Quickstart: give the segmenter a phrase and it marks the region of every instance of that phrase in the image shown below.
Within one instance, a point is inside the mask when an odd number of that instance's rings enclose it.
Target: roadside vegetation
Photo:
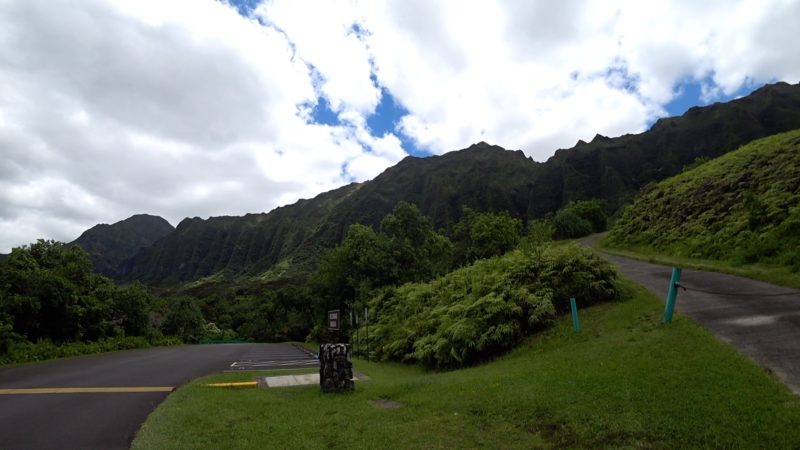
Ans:
[[[239,340],[266,342],[307,339],[325,341],[324,316],[329,309],[363,309],[377,295],[410,283],[428,283],[462,267],[465,275],[496,284],[497,267],[514,262],[483,263],[518,247],[530,248],[550,240],[554,236],[571,237],[605,227],[605,215],[601,201],[574,202],[554,216],[528,224],[527,231],[520,220],[505,212],[477,212],[465,207],[461,218],[448,233],[436,230],[415,205],[400,201],[376,228],[359,224],[350,225],[343,241],[327,252],[316,270],[292,282],[239,281],[221,289],[207,289],[217,277],[179,287],[147,287],[138,283],[118,285],[108,278],[94,273],[88,254],[78,246],[43,240],[13,250],[0,264],[0,364],[153,345]],[[484,324],[512,324],[499,316],[516,315],[517,325],[492,331],[496,336],[466,361],[481,360],[495,349],[509,349],[531,329],[544,327],[549,316],[544,313],[540,324],[507,310]],[[495,295],[494,301],[523,308],[526,316],[530,308],[528,294],[545,298],[544,304],[551,301],[542,286],[519,291],[527,281],[505,286],[481,286],[482,295],[469,300],[485,302],[484,295]],[[443,361],[439,356],[430,362],[435,365],[452,366],[455,361]],[[472,306],[484,309],[491,306],[483,303]],[[411,286],[404,293],[423,288]]]
[[[137,283],[118,287],[109,278],[93,273],[88,254],[78,246],[66,246],[58,242],[41,240],[33,244],[15,249],[0,265],[0,364],[24,362],[99,352],[196,341],[201,338],[214,336],[216,326],[205,322],[198,305],[191,299],[166,299],[154,297],[147,288]]]
[[[621,216],[601,244],[604,248],[631,252],[665,261],[672,260],[745,275],[800,288],[800,129],[754,141],[737,150],[710,161],[702,161],[678,175],[645,188]]]
[[[594,243],[595,248],[604,252],[630,258],[663,265],[677,267],[707,271],[725,273],[784,286],[800,289],[800,274],[786,267],[760,263],[748,264],[742,264],[725,261],[684,257],[680,257],[658,253],[649,248],[643,247],[636,247],[630,250],[624,250],[608,245],[602,239]]]
[[[204,383],[250,380],[265,373],[220,374],[197,380],[171,394],[148,419],[133,442],[133,449],[224,448],[691,448],[797,448],[800,444],[800,400],[771,376],[679,314],[669,326],[660,325],[662,303],[643,289],[625,283],[622,287],[629,299],[581,308],[582,333],[575,336],[568,317],[556,318],[553,326],[541,333],[525,338],[519,347],[490,363],[446,372],[430,372],[418,365],[355,361],[355,370],[370,376],[370,380],[357,382],[353,394],[324,395],[317,386],[242,390],[222,390],[205,387]]]
[[[368,302],[374,318],[369,337],[362,344],[371,349],[371,356],[379,359],[419,363],[431,368],[453,368],[491,359],[516,346],[525,336],[550,326],[556,315],[569,309],[569,297],[576,297],[585,305],[620,299],[621,295],[614,268],[590,250],[571,245],[552,246],[547,245],[479,261],[428,283],[409,283],[396,288],[386,288]],[[366,326],[361,328],[362,336],[367,334]]]

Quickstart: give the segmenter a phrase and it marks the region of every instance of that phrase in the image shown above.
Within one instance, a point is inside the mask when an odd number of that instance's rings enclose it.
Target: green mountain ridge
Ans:
[[[69,245],[80,246],[89,253],[95,271],[101,274],[109,276],[115,275],[121,262],[135,255],[140,249],[148,247],[160,239],[174,231],[174,227],[166,220],[158,216],[139,214],[113,224],[99,224],[87,230]]]
[[[544,163],[535,162],[519,151],[510,151],[482,142],[461,150],[426,158],[407,157],[372,180],[347,186],[265,213],[234,217],[197,218],[184,220],[174,232],[122,263],[116,275],[118,279],[162,284],[188,281],[220,273],[228,275],[254,275],[265,272],[278,263],[285,264],[301,276],[314,268],[322,252],[340,242],[350,223],[375,225],[400,201],[412,202],[440,228],[446,231],[459,219],[464,206],[480,211],[506,211],[526,222],[553,212],[574,200],[603,198],[612,213],[631,200],[642,186],[676,174],[698,158],[715,158],[755,139],[800,127],[800,84],[778,83],[762,87],[748,96],[730,102],[689,109],[683,116],[659,120],[647,132],[613,138],[597,136],[589,143],[579,141],[575,147],[558,151]]]
[[[352,184],[324,193],[310,200],[301,200],[294,204],[277,208],[269,213],[249,214],[241,217],[223,216],[206,219],[188,218],[180,222],[173,233],[167,236],[155,245],[141,250],[135,257],[123,262],[119,268],[123,279],[155,283],[167,281],[185,281],[221,272],[226,274],[255,273],[264,271],[285,258],[292,256],[291,251],[296,249],[325,219],[332,208],[360,188],[360,184]],[[298,258],[298,264],[302,264],[302,259]]]
[[[735,264],[764,263],[788,267],[795,272],[800,272],[800,129],[750,142],[739,149],[645,189],[625,211],[606,238],[605,243],[612,247],[624,249],[643,249],[673,256],[729,261]]]

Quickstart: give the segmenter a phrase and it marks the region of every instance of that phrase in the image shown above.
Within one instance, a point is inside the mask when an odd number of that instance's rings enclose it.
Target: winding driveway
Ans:
[[[242,370],[245,364],[261,363],[259,369],[306,367],[318,364],[310,355],[289,344],[226,344],[171,347],[126,351],[48,361],[42,363],[0,368],[0,449],[127,449],[137,431],[148,415],[174,389],[197,377],[225,370]]]
[[[718,273],[683,269],[680,284],[688,289],[679,289],[675,310],[687,316],[725,342],[731,345],[755,362],[774,374],[796,394],[800,395],[800,291],[736,276]],[[671,268],[613,255],[601,253],[603,257],[616,265],[620,273],[664,299],[670,282]],[[584,240],[583,244],[591,244],[591,240]]]

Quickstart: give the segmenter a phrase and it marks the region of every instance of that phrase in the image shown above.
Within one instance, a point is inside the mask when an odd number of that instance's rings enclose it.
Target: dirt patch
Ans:
[[[392,400],[384,399],[380,399],[369,400],[369,403],[376,407],[383,409],[397,409],[403,406],[401,403]]]

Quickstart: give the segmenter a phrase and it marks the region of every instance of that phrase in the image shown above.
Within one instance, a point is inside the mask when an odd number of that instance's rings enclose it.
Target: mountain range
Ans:
[[[521,153],[481,142],[464,149],[426,158],[407,157],[372,180],[348,185],[268,212],[237,217],[186,218],[172,231],[162,226],[147,239],[112,238],[113,225],[90,234],[92,239],[82,237],[74,242],[90,252],[97,268],[122,281],[137,280],[158,285],[183,282],[213,275],[236,276],[259,275],[279,267],[283,276],[301,276],[313,269],[324,250],[340,242],[349,225],[355,223],[374,225],[400,201],[414,202],[445,234],[459,218],[464,206],[480,211],[507,211],[524,221],[550,214],[573,200],[603,198],[611,214],[630,201],[643,186],[674,175],[699,158],[713,159],[755,139],[800,127],[800,84],[777,83],[767,85],[740,99],[691,109],[679,117],[660,119],[646,132],[611,138],[598,135],[589,142],[579,141],[573,148],[557,150],[546,162],[536,162]],[[103,230],[110,232],[106,240],[96,237]]]
[[[138,214],[112,225],[104,224],[99,224],[85,231],[74,241],[69,245],[77,245],[83,248],[90,254],[95,271],[104,275],[115,275],[118,267],[123,261],[132,257],[141,249],[148,247],[158,240],[174,231],[174,227],[161,217],[144,214]]]

